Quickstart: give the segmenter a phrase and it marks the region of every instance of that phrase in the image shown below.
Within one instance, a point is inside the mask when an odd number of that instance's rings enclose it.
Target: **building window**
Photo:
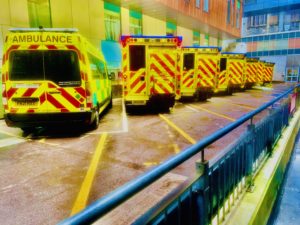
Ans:
[[[193,46],[199,46],[200,42],[200,33],[197,31],[193,31]]]
[[[279,31],[278,27],[279,29],[279,16],[276,12],[275,14],[269,14],[268,22],[269,28],[269,32],[272,33],[277,32]]]
[[[169,36],[175,36],[177,32],[176,33],[177,28],[176,24],[171,22],[167,22],[166,25],[166,35]]]
[[[231,17],[231,6],[230,1],[232,0],[227,0],[227,20],[226,20],[228,25],[229,23],[230,25]]]
[[[241,9],[240,4],[240,0],[237,0],[236,9],[236,28],[240,28],[240,7]]]
[[[247,35],[251,35],[260,34],[266,32],[267,22],[267,14],[263,14],[261,15],[257,15],[249,17],[248,16],[247,23]]]
[[[209,10],[209,0],[204,0],[204,6],[203,10],[206,12],[210,11]]]
[[[130,13],[130,34],[135,35],[142,35],[142,14],[136,11],[131,10]]]
[[[207,46],[209,45],[209,35],[207,34],[205,34],[204,41],[204,45]]]
[[[114,41],[118,41],[120,37],[120,29],[121,31],[120,24],[120,7],[110,3],[104,2],[104,14],[105,30],[105,34],[106,40]]]
[[[39,26],[46,27],[52,27],[51,12],[50,5],[50,1],[48,0],[27,0],[29,17],[30,27],[41,27]]]
[[[196,8],[200,8],[200,0],[196,0]]]
[[[296,10],[291,10],[286,12],[284,16],[283,29],[285,31],[299,30],[300,20],[300,10],[298,9]]]

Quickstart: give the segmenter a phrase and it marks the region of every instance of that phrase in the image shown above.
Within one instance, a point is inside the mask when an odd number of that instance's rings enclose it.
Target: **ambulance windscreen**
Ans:
[[[79,68],[78,57],[76,53],[72,51],[62,51],[58,50],[44,51],[23,50],[25,51],[15,51],[11,52],[9,58],[10,62],[9,71],[9,76],[12,81],[24,81],[43,80],[47,80],[52,81],[60,86],[81,86],[81,78]]]

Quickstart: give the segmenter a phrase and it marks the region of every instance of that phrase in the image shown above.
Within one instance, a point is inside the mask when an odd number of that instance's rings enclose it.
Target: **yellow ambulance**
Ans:
[[[205,100],[210,97],[211,97],[214,91],[219,71],[219,55],[221,48],[213,46],[198,47],[194,46],[190,47],[185,47],[185,46],[180,49],[180,99],[189,98],[194,98],[198,100]]]
[[[244,74],[245,82],[245,86],[246,88],[250,88],[256,83],[257,77],[257,66],[258,58],[252,58],[246,57],[245,59]]]
[[[229,94],[231,94],[234,90],[239,89],[243,89],[245,85],[245,80],[243,76],[244,76],[245,55],[241,53],[223,52],[222,51],[220,58],[220,70],[217,87],[218,92],[220,90],[225,91]]]
[[[257,69],[256,84],[260,86],[263,86],[264,82],[265,65],[265,61],[261,60],[257,60],[259,61],[255,64],[257,64]]]
[[[148,106],[156,108],[160,110],[167,110],[174,105],[176,92],[179,91],[177,79],[179,75],[178,54],[177,48],[181,46],[182,39],[181,37],[167,36],[121,36],[122,54],[122,66],[123,88],[123,94],[126,108],[129,110],[137,106]]]
[[[72,125],[78,128],[83,126],[95,129],[99,126],[99,114],[107,108],[112,107],[112,90],[110,77],[107,72],[106,63],[102,54],[83,37],[79,34],[77,29],[51,28],[15,28],[10,30],[5,39],[2,73],[2,87],[3,93],[4,117],[7,125],[13,127],[19,127],[24,130],[32,130],[32,128],[43,126],[56,126],[61,124]]]
[[[272,82],[273,78],[274,66],[276,64],[269,62],[265,62],[264,65],[264,84],[270,84]]]

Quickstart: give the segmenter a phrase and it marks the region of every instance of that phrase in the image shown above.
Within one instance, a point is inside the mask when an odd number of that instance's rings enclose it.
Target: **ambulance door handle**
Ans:
[[[143,81],[145,80],[145,77],[143,76],[141,76],[140,80]]]

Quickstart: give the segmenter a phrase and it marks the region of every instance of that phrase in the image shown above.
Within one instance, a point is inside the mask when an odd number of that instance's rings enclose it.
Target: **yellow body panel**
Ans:
[[[75,31],[68,29],[54,29],[41,30],[35,29],[14,29],[7,35],[4,47],[4,55],[2,73],[2,78],[4,90],[3,93],[5,114],[37,114],[60,113],[73,113],[90,112],[93,108],[97,108],[101,111],[111,98],[111,82],[108,77],[105,60],[102,54]],[[63,71],[71,65],[73,71],[76,75],[76,80],[59,80],[62,78],[56,73],[51,71],[51,57],[56,58],[60,57],[60,53],[68,56],[67,65],[63,62],[57,66]],[[31,56],[36,68],[44,67],[34,75],[44,79],[37,80],[29,71],[10,72],[12,68],[22,67],[23,65],[11,60],[18,60],[18,57],[22,57],[29,62]],[[98,62],[93,64],[90,59],[91,57]],[[93,68],[98,71],[97,75],[91,68]],[[99,64],[99,69],[95,68],[95,64]],[[45,70],[46,58],[48,64]],[[41,58],[44,61],[37,61]]]

